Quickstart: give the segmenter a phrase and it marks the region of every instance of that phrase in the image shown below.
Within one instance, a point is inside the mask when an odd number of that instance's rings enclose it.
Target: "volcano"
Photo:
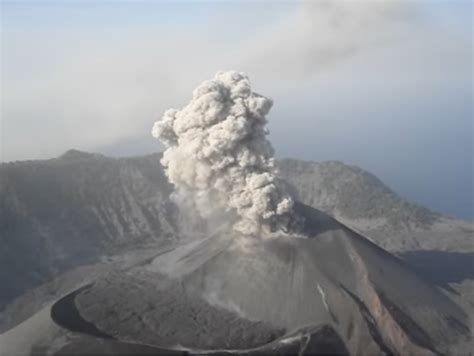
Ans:
[[[144,263],[124,271],[112,273],[64,297],[50,307],[51,322],[73,335],[87,335],[91,341],[71,337],[53,354],[84,353],[130,353],[253,354],[348,354],[352,355],[385,354],[415,355],[460,354],[468,343],[469,335],[466,315],[446,294],[417,275],[400,260],[322,212],[297,203],[294,209],[306,220],[300,236],[284,235],[267,238],[219,233],[187,242]],[[3,335],[3,341],[13,340],[14,330]],[[16,339],[21,339],[21,330],[26,330],[24,323],[18,327]]]
[[[285,183],[277,176],[272,146],[267,139],[266,116],[272,105],[272,100],[252,91],[248,77],[241,72],[217,72],[213,80],[203,82],[194,92],[190,103],[180,110],[170,109],[153,127],[153,134],[167,146],[161,159],[167,178],[175,186],[171,197],[182,213],[181,244],[139,262],[129,268],[120,268],[66,295],[36,315],[0,337],[0,349],[4,354],[22,353],[66,355],[73,354],[279,354],[422,355],[457,354],[466,352],[469,340],[466,314],[447,294],[422,279],[398,259],[328,215],[297,202],[287,191]]]

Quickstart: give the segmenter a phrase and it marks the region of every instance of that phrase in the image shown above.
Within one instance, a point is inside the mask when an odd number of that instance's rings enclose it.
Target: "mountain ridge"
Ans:
[[[59,157],[45,160],[0,163],[0,241],[3,247],[0,253],[0,282],[5,286],[0,295],[0,307],[28,289],[38,285],[74,267],[94,262],[102,255],[112,254],[132,246],[166,240],[173,241],[179,237],[180,215],[169,199],[172,189],[159,162],[161,154],[155,153],[143,156],[116,158],[70,149]],[[347,166],[339,162],[307,162],[287,159],[277,162],[281,177],[288,182],[288,188],[302,202],[329,214],[353,229],[362,233],[381,246],[393,252],[419,250],[450,250],[463,252],[472,250],[472,224],[447,217],[413,205],[398,197],[376,177],[359,168]]]
[[[309,189],[312,194],[306,194],[301,187],[296,193],[298,199],[312,206],[316,206],[334,216],[348,219],[369,218],[379,218],[392,214],[387,222],[395,228],[403,228],[412,223],[412,228],[421,227],[427,227],[443,215],[421,205],[402,198],[373,174],[355,165],[347,165],[340,161],[304,161],[286,158],[278,162],[279,171],[283,178],[291,182],[296,186],[300,187],[302,183],[312,183]],[[311,175],[312,181],[308,180],[305,181],[306,175]]]

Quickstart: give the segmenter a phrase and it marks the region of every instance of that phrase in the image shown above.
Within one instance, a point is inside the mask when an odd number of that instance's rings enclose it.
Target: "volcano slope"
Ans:
[[[237,354],[340,354],[363,355],[397,354],[401,355],[468,354],[469,332],[466,315],[449,297],[414,273],[400,260],[320,211],[297,203],[295,212],[306,219],[301,237],[283,234],[266,238],[219,232],[209,237],[190,241],[147,262],[125,270],[117,270],[66,296],[0,337],[0,348],[14,354],[43,353],[59,355],[74,354],[169,354],[174,353]],[[24,346],[28,340],[34,340],[31,346]],[[44,345],[55,345],[54,349],[48,348]],[[19,353],[15,343],[22,347]]]
[[[214,353],[260,354],[264,353],[377,355],[384,354],[417,355],[446,354],[468,354],[469,332],[466,315],[448,296],[410,270],[403,262],[323,213],[298,203],[295,211],[306,218],[302,236],[281,235],[265,238],[220,232],[209,237],[192,241],[160,255],[150,262],[122,271],[113,272],[61,299],[50,308],[51,322],[67,333],[56,332],[62,339],[53,354],[90,353],[131,353],[135,350],[140,353]],[[8,334],[15,335],[21,341],[21,329],[27,329],[27,321],[0,337],[0,344],[8,345]],[[14,350],[10,342],[9,350]]]

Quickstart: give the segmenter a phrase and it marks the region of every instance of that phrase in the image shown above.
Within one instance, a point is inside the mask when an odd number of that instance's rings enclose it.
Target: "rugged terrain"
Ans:
[[[0,164],[0,273],[0,307],[29,288],[38,285],[70,268],[95,262],[101,255],[114,253],[122,249],[148,242],[174,239],[175,209],[169,202],[170,187],[157,161],[157,157],[151,156],[134,159],[116,159],[75,151],[69,151],[57,159]]]
[[[72,353],[173,353],[276,354],[342,354],[463,355],[469,352],[469,327],[466,313],[438,288],[418,276],[405,263],[320,211],[298,203],[296,212],[305,218],[304,229],[297,235],[281,235],[264,238],[221,231],[203,238],[197,238],[168,250],[155,251],[156,257],[132,261],[128,267],[113,270],[62,297],[19,325],[0,336],[0,352],[29,354],[33,352],[61,355]]]
[[[181,219],[169,198],[171,188],[159,163],[160,154],[129,158],[111,158],[100,155],[71,150],[58,158],[47,160],[4,163],[0,165],[0,280],[2,287],[0,294],[0,309],[19,295],[76,267],[97,263],[105,255],[113,255],[143,245],[159,243],[173,243],[177,238]],[[462,283],[474,278],[471,266],[473,262],[473,224],[444,216],[403,200],[371,174],[361,169],[338,162],[309,162],[294,160],[283,160],[278,163],[281,176],[286,180],[296,197],[303,202],[328,213],[391,252],[399,253],[429,278],[444,285],[449,283],[464,293],[470,292]],[[439,265],[447,266],[440,274]]]
[[[434,250],[468,252],[474,252],[474,224],[437,213],[417,204],[408,201],[400,197],[374,175],[356,166],[350,166],[338,161],[310,162],[291,159],[285,159],[278,162],[280,174],[290,185],[290,189],[299,201],[323,211],[329,214],[345,224],[369,237],[379,245],[393,252],[420,250]]]

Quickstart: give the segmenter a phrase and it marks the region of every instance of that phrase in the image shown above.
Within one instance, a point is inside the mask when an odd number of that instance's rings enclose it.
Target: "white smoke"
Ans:
[[[167,146],[161,162],[171,183],[175,186],[174,200],[183,208],[191,209],[206,220],[231,218],[233,229],[245,234],[252,234],[287,229],[293,218],[293,199],[284,191],[282,183],[275,177],[274,150],[267,139],[266,116],[272,105],[272,100],[252,92],[248,77],[242,73],[231,71],[217,73],[214,79],[206,81],[194,90],[192,99],[189,104],[180,110],[171,109],[166,111],[162,119],[154,124],[152,134]]]

